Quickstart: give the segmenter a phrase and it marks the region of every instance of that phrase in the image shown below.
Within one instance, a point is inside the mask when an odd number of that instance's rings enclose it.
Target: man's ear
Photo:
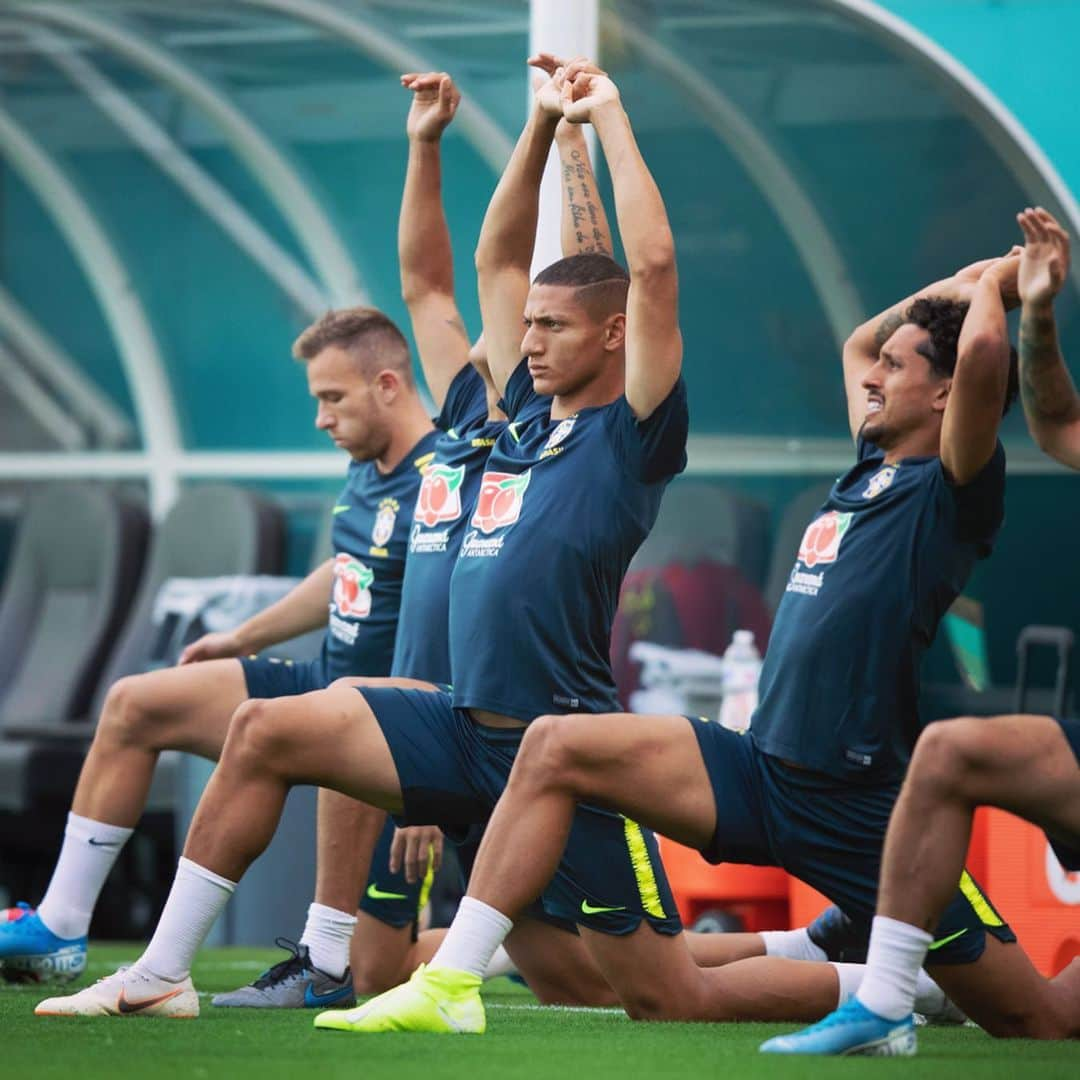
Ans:
[[[618,313],[608,317],[605,323],[603,338],[604,347],[606,351],[613,351],[622,347],[625,343],[626,319],[625,313]]]
[[[384,404],[391,404],[396,398],[402,389],[402,380],[399,374],[391,369],[383,369],[376,376],[373,382],[376,392]]]
[[[944,412],[947,404],[952,382],[952,377],[941,379],[932,400],[932,408],[938,412]]]

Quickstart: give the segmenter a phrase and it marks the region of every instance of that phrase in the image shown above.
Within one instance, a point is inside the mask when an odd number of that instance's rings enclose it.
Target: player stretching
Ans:
[[[920,737],[888,830],[866,974],[855,997],[824,1021],[800,1033],[771,1040],[762,1049],[787,1053],[828,1054],[911,1054],[917,1049],[911,1020],[915,980],[924,962],[935,960],[935,926],[961,875],[974,812],[980,804],[1000,807],[1043,826],[1064,868],[1080,871],[1080,722],[1043,716],[1002,716],[993,718],[966,718],[932,724]],[[1060,353],[1052,303],[1067,278],[1069,259],[1068,235],[1046,210],[1030,208],[1017,216],[1026,240],[1018,280],[1022,308],[1020,328],[1020,374],[1024,409],[1033,437],[1046,452],[1071,468],[1080,469],[1080,400]],[[987,972],[983,994],[996,1000],[998,1011],[1022,1017],[1049,997],[1032,971]],[[1046,1018],[1047,1033],[1074,1034],[1077,1016],[1075,995],[1071,1015]],[[1061,995],[1047,1003],[1060,1009],[1071,999]],[[1005,1034],[1027,1033],[1019,1023]]]
[[[178,667],[121,679],[110,689],[76,789],[61,851],[50,884],[38,909],[0,926],[0,962],[44,975],[77,976],[85,967],[87,929],[102,885],[144,808],[158,754],[169,748],[217,759],[233,712],[244,700],[305,692],[349,673],[390,674],[411,508],[436,435],[414,384],[407,343],[391,320],[372,308],[331,312],[298,338],[293,354],[305,364],[309,390],[318,403],[316,426],[351,456],[347,483],[334,509],[332,540],[336,554],[280,601],[228,633],[209,634],[185,648]],[[308,919],[320,922],[318,940],[350,933],[361,875],[352,858],[321,859],[320,885],[350,897],[340,913],[324,903],[313,905]],[[328,628],[320,657],[310,663],[286,663],[246,657],[321,625]],[[322,972],[313,986],[323,1001],[352,1000],[348,971]],[[356,812],[379,824],[371,809],[358,806]]]

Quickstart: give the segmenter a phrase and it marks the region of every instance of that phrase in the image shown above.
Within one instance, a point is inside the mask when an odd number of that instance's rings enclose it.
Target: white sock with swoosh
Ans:
[[[186,858],[181,856],[173,884],[151,941],[142,955],[133,966],[141,972],[171,982],[178,982],[189,975],[194,956],[236,888],[235,883]]]
[[[61,850],[44,898],[38,906],[37,914],[48,929],[61,938],[69,939],[82,937],[87,933],[95,905],[105,881],[124,845],[132,833],[132,829],[94,820],[69,812]]]
[[[470,896],[465,896],[444,939],[430,963],[430,968],[445,968],[468,972],[482,979],[495,952],[512,928],[512,921],[496,909]]]
[[[889,1020],[899,1020],[913,1011],[920,970],[933,939],[932,935],[915,926],[884,916],[874,916],[868,953],[866,974],[858,989],[856,996],[861,1003],[877,1015]]]
[[[357,922],[356,916],[313,901],[309,906],[305,926],[299,943],[308,946],[312,965],[335,979],[340,979],[348,966],[351,941]]]

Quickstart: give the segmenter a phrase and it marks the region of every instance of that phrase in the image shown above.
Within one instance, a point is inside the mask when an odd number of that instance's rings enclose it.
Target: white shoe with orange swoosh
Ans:
[[[196,1018],[199,1014],[199,999],[189,976],[178,982],[171,982],[140,971],[135,967],[125,967],[73,995],[46,999],[36,1006],[35,1014],[39,1016],[137,1016],[179,1018]]]

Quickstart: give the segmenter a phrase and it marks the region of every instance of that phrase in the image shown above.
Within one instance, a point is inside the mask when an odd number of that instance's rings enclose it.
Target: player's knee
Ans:
[[[98,726],[98,736],[126,745],[139,744],[146,740],[148,733],[148,719],[150,712],[147,689],[148,675],[133,675],[121,678],[112,685],[107,693]]]
[[[909,772],[911,782],[927,789],[955,794],[963,794],[967,779],[983,766],[986,758],[985,735],[978,719],[962,718],[930,724],[919,738]]]
[[[657,989],[644,985],[619,992],[623,1007],[630,1019],[642,1022],[676,1020],[685,1017],[685,1011],[677,1008],[676,1003]]]
[[[288,750],[288,738],[277,717],[273,701],[269,699],[249,699],[241,704],[234,713],[230,722],[228,735],[222,755],[223,762],[227,761],[231,764],[271,763]]]
[[[576,726],[573,722],[573,717],[557,715],[539,717],[531,723],[522,742],[514,769],[515,778],[519,783],[526,782],[535,786],[566,786],[572,781],[572,765],[575,759],[574,744]]]
[[[351,961],[352,975],[355,993],[360,997],[383,993],[402,981],[399,970],[395,968],[391,971],[380,958],[367,954],[358,957],[354,956]]]

